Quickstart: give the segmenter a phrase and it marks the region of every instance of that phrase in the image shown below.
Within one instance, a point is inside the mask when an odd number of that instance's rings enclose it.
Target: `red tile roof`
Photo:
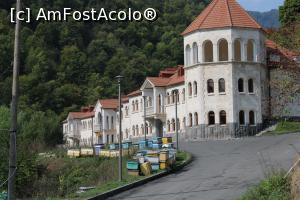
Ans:
[[[94,117],[94,113],[93,111],[91,112],[70,112],[69,114],[69,118],[74,119],[83,119],[90,118]]]
[[[254,20],[235,0],[213,0],[204,10],[186,29],[182,34],[183,35],[202,29],[222,28],[227,27],[238,27],[249,28],[262,29],[261,25]]]
[[[103,100],[99,100],[100,104],[101,104],[102,108],[107,109],[117,109],[119,104],[118,99],[101,99]]]
[[[128,97],[132,97],[141,95],[142,93],[142,91],[140,90],[136,90],[127,95]]]
[[[167,86],[170,80],[170,78],[156,77],[147,77],[147,81],[148,80],[156,87],[163,87]]]

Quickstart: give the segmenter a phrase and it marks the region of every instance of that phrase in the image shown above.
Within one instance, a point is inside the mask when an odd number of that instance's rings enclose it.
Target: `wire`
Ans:
[[[13,176],[15,175],[17,168],[17,166],[14,170],[14,171],[11,175],[11,176],[6,179],[8,180],[5,180],[1,185],[0,183],[0,188],[9,181],[12,177]]]

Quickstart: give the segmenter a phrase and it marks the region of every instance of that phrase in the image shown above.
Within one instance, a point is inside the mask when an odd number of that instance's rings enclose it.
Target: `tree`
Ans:
[[[283,26],[285,26],[294,22],[298,19],[299,19],[300,13],[300,0],[285,0],[284,5],[280,7],[280,21]]]

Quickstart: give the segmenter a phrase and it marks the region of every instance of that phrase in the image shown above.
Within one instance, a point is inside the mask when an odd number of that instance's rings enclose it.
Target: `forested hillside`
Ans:
[[[29,195],[33,192],[31,186],[37,178],[37,167],[35,163],[35,154],[62,142],[61,123],[69,111],[78,110],[81,106],[95,103],[97,98],[117,97],[117,92],[114,77],[119,74],[125,75],[123,87],[126,93],[140,86],[146,76],[156,75],[159,70],[163,68],[183,63],[183,40],[180,34],[186,27],[201,11],[210,0],[190,0],[186,1],[180,0],[165,1],[157,0],[68,0],[27,0],[23,2],[23,7],[30,7],[34,14],[40,7],[52,10],[62,10],[65,6],[78,10],[88,10],[92,7],[96,9],[104,8],[110,10],[121,10],[129,7],[133,9],[142,11],[146,8],[151,7],[156,9],[158,13],[158,20],[151,23],[146,21],[138,22],[107,22],[103,23],[89,22],[75,22],[71,20],[64,22],[39,23],[35,21],[30,24],[22,24],[21,37],[21,50],[20,89],[19,107],[18,154],[17,191],[24,196]],[[11,81],[12,71],[14,26],[9,21],[10,8],[14,6],[11,1],[0,1],[0,154],[0,182],[7,177],[8,165],[8,143],[9,133],[3,129],[9,129],[9,112],[8,108],[11,98]]]
[[[258,22],[265,28],[278,28],[280,27],[279,16],[279,11],[278,9],[274,9],[267,12],[266,12],[248,11],[249,14]]]

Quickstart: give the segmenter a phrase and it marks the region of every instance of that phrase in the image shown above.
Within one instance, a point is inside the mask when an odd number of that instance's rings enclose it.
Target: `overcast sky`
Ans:
[[[278,8],[279,6],[283,4],[284,0],[238,0],[238,1],[246,10],[255,11],[268,11],[272,9]]]

